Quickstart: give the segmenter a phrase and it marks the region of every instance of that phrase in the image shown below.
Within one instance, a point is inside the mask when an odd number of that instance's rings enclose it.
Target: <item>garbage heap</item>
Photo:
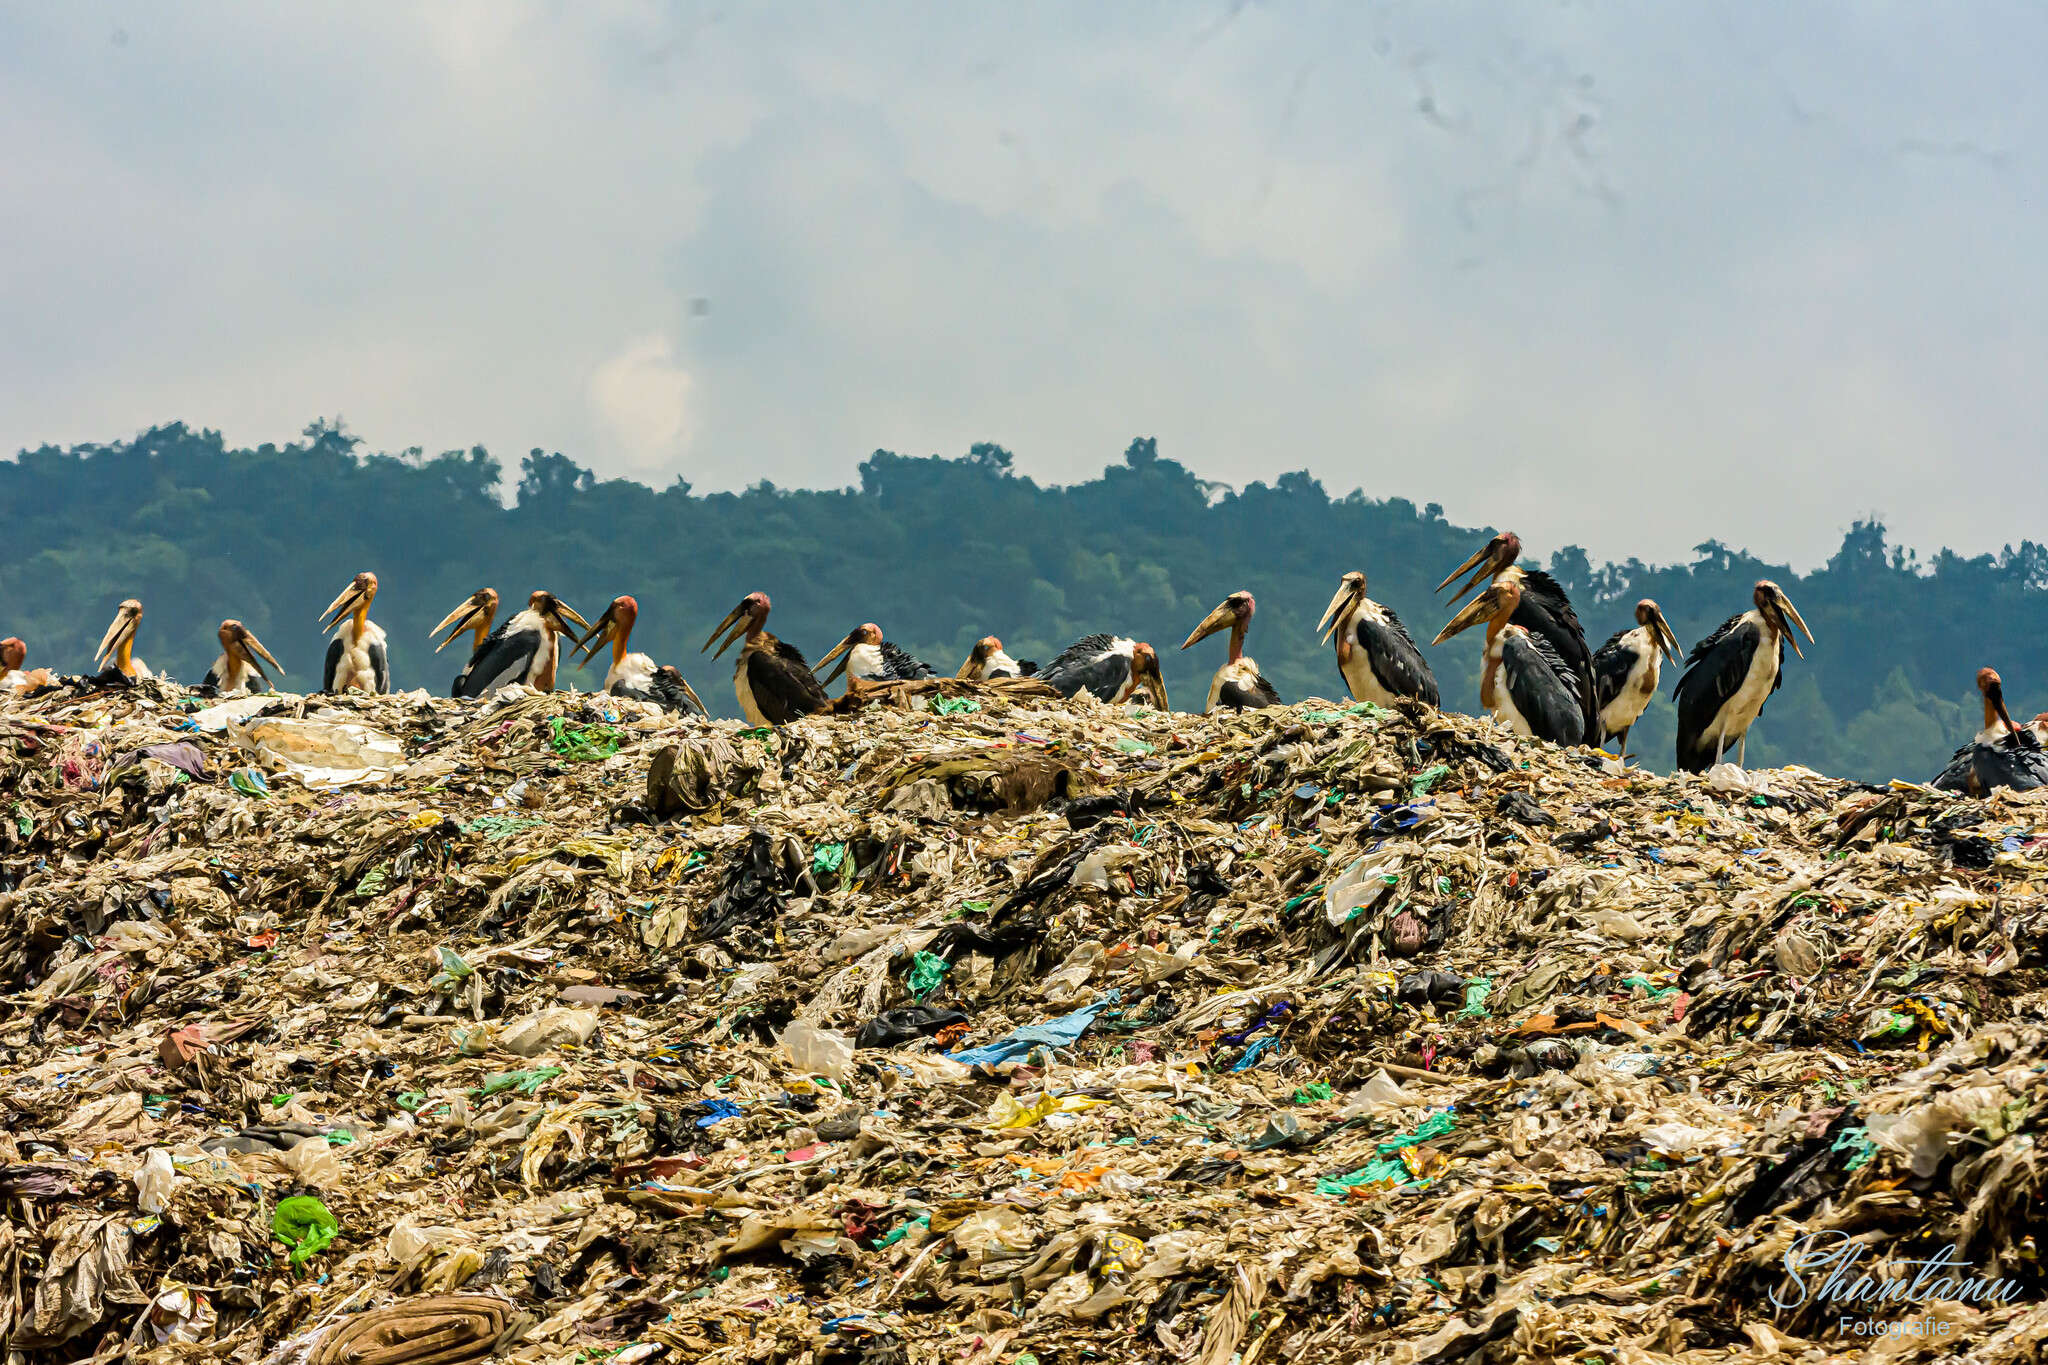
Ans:
[[[1465,717],[1317,701],[1238,716],[1165,715],[953,682],[886,690],[777,732],[690,720],[591,694],[204,699],[155,682],[1,704],[0,980],[0,1327],[13,1361],[460,1362],[1292,1362],[2039,1360],[2043,1350],[2044,1127],[2048,1127],[2048,804],[1849,784],[1798,769],[1661,778]]]

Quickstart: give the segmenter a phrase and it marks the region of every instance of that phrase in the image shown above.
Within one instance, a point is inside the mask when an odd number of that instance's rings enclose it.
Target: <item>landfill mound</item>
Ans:
[[[2040,1255],[2048,1094],[2048,804],[1845,783],[1800,770],[1662,778],[1461,716],[1321,702],[1231,716],[1167,715],[947,681],[772,731],[678,718],[609,697],[510,690],[480,704],[400,696],[207,700],[164,685],[6,702],[0,1025],[0,1321],[14,1361],[461,1362],[1289,1362],[2038,1360],[2048,1333]]]

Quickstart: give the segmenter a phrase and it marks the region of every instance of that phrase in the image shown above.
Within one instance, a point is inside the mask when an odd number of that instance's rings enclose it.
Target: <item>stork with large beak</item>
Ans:
[[[918,680],[935,676],[934,670],[927,664],[885,639],[879,626],[870,622],[859,625],[817,662],[820,669],[838,659],[839,664],[820,678],[821,684],[828,685],[843,671],[848,676],[848,691],[854,678],[877,682]]]
[[[1582,741],[1598,743],[1598,708],[1593,678],[1592,657],[1582,628],[1562,586],[1547,572],[1522,568],[1518,563],[1523,547],[1518,535],[1503,531],[1444,579],[1437,591],[1442,591],[1462,574],[1471,574],[1450,598],[1453,605],[1483,581],[1515,580],[1520,590],[1520,603],[1514,623],[1544,641],[1563,665],[1565,681],[1579,701],[1583,719]]]
[[[1803,658],[1793,627],[1813,642],[1812,634],[1790,600],[1774,582],[1762,579],[1754,586],[1753,609],[1730,618],[1693,649],[1673,692],[1678,711],[1677,764],[1686,771],[1702,772],[1719,763],[1730,745],[1737,747],[1737,766],[1744,765],[1747,732],[1772,694],[1783,684],[1782,653],[1789,640],[1796,655]]]
[[[610,695],[651,702],[686,715],[708,716],[708,709],[675,667],[657,666],[647,653],[628,652],[629,639],[638,615],[637,599],[627,594],[615,598],[576,647],[585,653],[578,667],[587,667],[599,647],[608,642],[612,645],[612,661],[606,675],[603,690]]]
[[[104,634],[95,657],[95,663],[101,670],[97,676],[99,680],[111,682],[117,674],[125,680],[144,679],[153,676],[145,663],[133,657],[133,645],[138,624],[143,614],[143,606],[139,600],[129,599],[121,603],[114,618]]]
[[[1101,633],[1087,636],[1067,647],[1037,675],[1069,699],[1084,689],[1103,702],[1120,703],[1131,699],[1143,691],[1161,712],[1170,710],[1155,651],[1149,644]]]
[[[385,631],[367,618],[378,589],[377,575],[366,571],[357,574],[350,585],[321,614],[320,626],[335,633],[324,660],[322,692],[333,693],[353,689],[384,695],[391,690]]]
[[[437,654],[466,632],[472,635],[473,641],[469,659],[451,683],[450,697],[462,697],[465,680],[485,652],[494,635],[492,626],[499,604],[499,598],[494,589],[486,587],[478,590],[441,620],[429,633],[431,638],[445,630],[449,633],[434,647]]]
[[[217,632],[222,650],[204,678],[202,686],[214,689],[216,695],[225,696],[237,693],[261,693],[273,690],[273,682],[264,672],[258,659],[269,662],[282,676],[284,670],[258,638],[241,621],[230,618],[221,622]]]
[[[1004,651],[1002,641],[991,634],[979,640],[955,676],[960,679],[979,681],[1000,678],[1034,676],[1038,672],[1036,662],[1015,660]]]
[[[17,637],[9,637],[0,641],[0,690],[22,693],[38,690],[43,687],[57,685],[57,678],[47,669],[23,670],[27,651],[24,641]]]
[[[1283,704],[1277,692],[1261,674],[1255,661],[1244,654],[1243,645],[1249,624],[1256,610],[1255,599],[1249,591],[1239,590],[1229,595],[1188,636],[1181,648],[1183,652],[1195,643],[1226,628],[1230,630],[1228,660],[1214,673],[1205,711],[1257,709]]]
[[[713,657],[719,657],[737,640],[743,641],[734,666],[734,689],[743,714],[753,726],[780,725],[803,716],[829,710],[832,702],[799,649],[764,630],[771,604],[766,593],[750,593],[718,624],[703,648],[719,645]]]
[[[1440,705],[1439,689],[1431,668],[1393,610],[1367,597],[1367,577],[1361,570],[1346,573],[1316,629],[1326,639],[1333,635],[1340,675],[1354,699],[1390,708],[1401,699],[1414,699],[1435,708]]]
[[[1622,763],[1627,761],[1628,734],[1660,686],[1660,660],[1667,659],[1676,667],[1683,655],[1675,636],[1656,602],[1645,598],[1635,608],[1636,627],[1617,632],[1594,656],[1593,667],[1601,730],[1600,741],[1619,736]]]
[[[1984,705],[1984,728],[1954,754],[1949,765],[1932,781],[1935,788],[1982,796],[1997,788],[2031,790],[2048,785],[2048,758],[2031,726],[2015,725],[2006,707],[1999,673],[1988,667],[1979,670],[1977,681]]]
[[[512,616],[499,630],[493,631],[463,676],[456,695],[471,698],[488,696],[507,685],[518,683],[542,692],[554,690],[562,635],[574,635],[570,628],[589,629],[589,623],[551,592],[538,589],[531,594],[526,608]]]
[[[1567,670],[1545,639],[1513,621],[1523,594],[1523,583],[1514,575],[1501,575],[1440,630],[1432,644],[1439,644],[1483,620],[1488,623],[1481,681],[1481,704],[1516,733],[1562,744],[1583,742],[1583,717]]]

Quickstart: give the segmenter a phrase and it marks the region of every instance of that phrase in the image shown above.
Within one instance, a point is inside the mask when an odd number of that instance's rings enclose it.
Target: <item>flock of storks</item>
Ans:
[[[1434,644],[1485,624],[1481,704],[1515,733],[1557,743],[1602,746],[1612,738],[1626,762],[1629,734],[1659,689],[1661,662],[1679,663],[1679,642],[1655,601],[1637,603],[1634,624],[1592,651],[1565,591],[1549,573],[1521,567],[1518,536],[1499,534],[1445,578],[1438,591],[1469,574],[1450,598],[1451,606],[1481,588],[1437,633]],[[452,697],[482,698],[512,683],[552,691],[565,638],[570,660],[585,668],[609,645],[604,691],[700,716],[707,709],[678,670],[628,648],[639,604],[623,594],[592,624],[547,590],[531,593],[525,608],[498,624],[499,595],[483,588],[435,625],[436,653],[468,635],[470,658],[450,684]],[[1782,681],[1785,644],[1803,657],[1795,631],[1814,639],[1797,610],[1775,582],[1757,582],[1751,608],[1727,619],[1686,656],[1675,689],[1678,767],[1699,773],[1727,759],[1743,764],[1748,731]],[[756,591],[727,613],[703,647],[718,657],[738,641],[733,684],[740,709],[753,726],[777,725],[832,708],[826,686],[840,675],[876,683],[934,677],[934,669],[891,643],[872,622],[856,627],[818,662],[837,665],[821,679],[797,648],[765,630],[770,598]],[[1441,697],[1429,664],[1392,609],[1369,598],[1364,572],[1346,573],[1316,628],[1323,639],[1334,637],[1337,667],[1353,699],[1389,707],[1405,702],[1437,707]],[[955,676],[972,681],[1033,676],[1069,698],[1083,691],[1111,704],[1140,699],[1162,711],[1169,705],[1154,648],[1126,637],[1096,633],[1075,642],[1044,667],[1011,658],[994,635],[981,639]],[[2048,712],[2021,726],[2007,712],[1998,675],[1987,667],[1977,676],[1984,703],[1984,728],[1958,751],[1932,785],[1973,793],[2048,786]],[[365,571],[320,614],[332,638],[324,661],[322,691],[390,691],[385,632],[368,618],[379,581]],[[1205,710],[1243,710],[1282,704],[1243,646],[1257,604],[1249,591],[1226,597],[1190,634],[1181,649],[1228,629],[1228,656],[1211,681]],[[268,691],[273,684],[263,665],[284,670],[248,627],[230,618],[217,630],[221,649],[201,688],[213,695]],[[79,681],[111,687],[150,674],[132,652],[143,605],[132,599],[122,603],[95,656],[96,673]],[[23,671],[27,648],[19,638],[0,639],[0,685],[26,693],[64,684],[46,670]]]

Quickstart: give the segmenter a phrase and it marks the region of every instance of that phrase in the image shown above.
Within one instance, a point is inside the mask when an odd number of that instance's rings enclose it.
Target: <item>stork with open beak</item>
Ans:
[[[1156,655],[1149,644],[1100,632],[1080,639],[1066,648],[1037,675],[1069,699],[1084,689],[1100,700],[1115,703],[1126,701],[1143,691],[1161,712],[1170,710]]]
[[[1668,659],[1675,667],[1683,656],[1679,644],[1656,602],[1645,598],[1635,608],[1636,627],[1615,633],[1594,655],[1593,667],[1601,730],[1600,743],[1619,735],[1622,763],[1627,761],[1628,734],[1659,687],[1661,660]]]
[[[0,641],[0,690],[21,693],[56,685],[58,679],[47,669],[23,670],[27,652],[25,642],[17,637],[9,637]]]
[[[1415,699],[1435,708],[1440,705],[1439,688],[1428,663],[1393,610],[1367,597],[1367,577],[1361,570],[1346,573],[1316,629],[1325,639],[1334,634],[1340,675],[1353,699],[1391,708],[1400,699]]]
[[[1737,747],[1737,766],[1744,766],[1747,732],[1783,681],[1782,656],[1786,641],[1803,658],[1793,627],[1813,642],[1812,634],[1790,600],[1774,582],[1762,579],[1754,586],[1753,609],[1730,618],[1693,649],[1673,692],[1678,711],[1677,764],[1683,770],[1701,773],[1720,762],[1728,746]]]
[[[258,660],[268,661],[282,676],[284,670],[258,638],[241,621],[230,618],[221,622],[217,633],[222,651],[205,676],[202,686],[214,689],[216,695],[225,696],[237,693],[261,693],[273,690],[272,680],[265,674]]]
[[[1598,707],[1593,679],[1592,657],[1582,628],[1564,590],[1551,575],[1539,569],[1523,569],[1518,563],[1523,547],[1518,535],[1510,531],[1498,534],[1442,582],[1439,591],[1470,570],[1470,576],[1449,599],[1453,605],[1484,580],[1515,580],[1520,590],[1520,605],[1514,623],[1545,642],[1564,667],[1564,678],[1579,701],[1584,723],[1582,737],[1586,743],[1598,743]]]
[[[152,674],[145,663],[133,657],[132,650],[138,624],[143,614],[143,606],[139,600],[129,599],[121,603],[114,618],[104,634],[95,657],[95,663],[101,670],[97,676],[101,681],[112,681],[115,673],[128,680],[151,678]]]
[[[1250,591],[1239,590],[1229,595],[1189,635],[1181,648],[1185,651],[1195,643],[1227,627],[1230,631],[1228,660],[1214,673],[1205,711],[1256,709],[1283,704],[1277,692],[1261,674],[1255,661],[1243,653],[1243,642],[1257,605]]]
[[[885,640],[880,626],[870,622],[859,625],[817,662],[820,669],[838,659],[839,664],[821,677],[821,684],[828,685],[842,672],[847,674],[849,692],[852,678],[878,682],[917,680],[936,676],[932,668],[903,649]]]
[[[1038,672],[1036,662],[1015,660],[1004,651],[1002,641],[991,634],[979,640],[955,676],[961,679],[976,681],[1032,676]]]
[[[1983,796],[1996,789],[2031,790],[2048,785],[2048,758],[2031,726],[2016,725],[2008,712],[2002,693],[2002,682],[1997,671],[1987,667],[1979,670],[1976,680],[1984,703],[1984,726],[1969,743],[1956,751],[1947,767],[1933,781],[1934,788]]]
[[[1563,744],[1578,744],[1584,739],[1583,718],[1568,670],[1546,640],[1513,621],[1523,594],[1523,583],[1514,575],[1501,575],[1443,627],[1432,644],[1439,644],[1483,620],[1488,622],[1481,683],[1481,703],[1515,733]]]
[[[579,667],[587,667],[599,647],[608,642],[612,645],[612,661],[606,675],[603,690],[610,695],[655,703],[686,715],[708,716],[708,710],[678,670],[671,666],[657,666],[647,653],[628,652],[630,636],[638,616],[637,600],[628,594],[616,597],[576,647],[585,652]]]
[[[322,630],[333,630],[335,637],[329,646],[324,660],[322,692],[333,693],[353,689],[384,695],[391,690],[385,631],[367,618],[379,586],[376,574],[365,571],[357,574],[350,585],[320,614]]]
[[[493,636],[492,626],[499,604],[499,598],[494,589],[486,587],[478,590],[441,620],[429,633],[431,638],[445,630],[449,633],[435,646],[435,653],[439,652],[465,633],[472,634],[473,642],[468,661],[450,684],[450,697],[463,696],[463,683],[484,653]]]
[[[471,698],[489,696],[507,685],[518,683],[545,693],[554,689],[562,635],[575,636],[570,627],[589,629],[589,623],[551,592],[538,589],[529,595],[528,605],[487,637],[484,645],[463,676],[456,695]]]
[[[754,726],[777,725],[830,709],[831,701],[799,649],[767,632],[764,627],[772,604],[764,592],[749,593],[718,625],[703,648],[719,645],[713,657],[719,657],[737,640],[744,641],[734,664],[735,693],[744,717]]]

